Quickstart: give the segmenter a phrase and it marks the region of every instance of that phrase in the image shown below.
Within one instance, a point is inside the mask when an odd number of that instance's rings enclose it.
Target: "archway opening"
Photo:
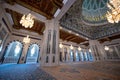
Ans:
[[[11,42],[7,47],[5,50],[4,55],[5,53],[3,63],[18,63],[21,55],[22,53],[22,47],[23,47],[22,43],[18,41],[13,41],[15,42]]]
[[[38,45],[37,44],[34,44],[30,45],[30,46],[27,52],[26,63],[37,63],[38,61],[39,54],[40,50]]]

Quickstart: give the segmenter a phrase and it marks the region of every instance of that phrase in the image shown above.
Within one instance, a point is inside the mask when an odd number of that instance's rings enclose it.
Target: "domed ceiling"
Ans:
[[[96,25],[99,24],[99,25],[105,23],[106,23],[106,17],[105,17],[108,7],[107,9],[106,3],[109,1],[107,0],[84,0],[82,6],[82,18],[86,23],[93,24],[93,25],[96,24]]]
[[[120,23],[116,24],[111,24],[107,22],[106,17],[107,16],[105,16],[108,9],[106,5],[109,0],[76,0],[76,1],[67,12],[61,19],[60,22],[60,24],[62,27],[72,31],[89,38],[90,39],[96,39],[104,37],[109,36],[112,34],[118,34],[116,33],[120,32]]]

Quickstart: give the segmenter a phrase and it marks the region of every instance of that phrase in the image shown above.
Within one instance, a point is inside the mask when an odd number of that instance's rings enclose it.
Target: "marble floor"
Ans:
[[[67,64],[68,63],[64,64],[54,67],[40,67],[39,64],[0,64],[0,80],[120,80],[120,62],[116,61],[114,62],[93,62],[95,63],[91,62],[80,62],[72,64],[71,63]]]

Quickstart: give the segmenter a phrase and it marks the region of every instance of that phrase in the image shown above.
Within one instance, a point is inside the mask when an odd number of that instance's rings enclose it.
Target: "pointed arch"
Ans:
[[[67,59],[67,48],[65,46],[64,51],[64,60],[66,63]]]
[[[18,63],[21,55],[22,53],[23,48],[23,44],[19,41],[14,41],[16,40],[12,41],[11,41],[6,48],[4,52],[3,61],[3,63]]]
[[[34,43],[35,44],[31,44],[28,49],[26,59],[26,63],[37,63],[38,62],[39,54],[40,56],[39,52],[40,54],[40,48],[38,44]]]

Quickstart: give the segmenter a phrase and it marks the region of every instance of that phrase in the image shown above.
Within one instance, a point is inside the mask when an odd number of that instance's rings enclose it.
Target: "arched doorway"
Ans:
[[[74,54],[73,50],[70,50],[70,61],[73,62],[74,60]]]
[[[39,55],[40,50],[38,45],[37,44],[34,44],[30,45],[30,46],[27,52],[26,63],[37,63]]]
[[[22,53],[22,47],[23,47],[22,43],[18,41],[13,41],[15,42],[11,42],[7,47],[5,50],[5,51],[4,55],[5,53],[3,63],[18,63],[20,57]]]
[[[84,52],[82,51],[80,52],[81,60],[82,61],[84,61]]]
[[[79,54],[77,49],[76,51],[76,56],[75,54],[76,58],[76,61],[79,61],[80,57],[79,59]]]
[[[67,48],[64,48],[64,60],[66,63],[67,59]]]

